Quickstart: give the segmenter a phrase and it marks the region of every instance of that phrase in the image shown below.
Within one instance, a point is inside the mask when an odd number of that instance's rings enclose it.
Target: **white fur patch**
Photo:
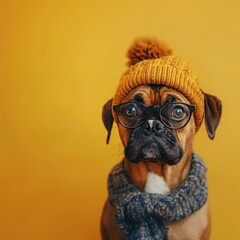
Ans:
[[[153,125],[153,121],[155,120],[148,120],[149,125],[152,130]]]
[[[164,180],[163,177],[161,177],[154,173],[150,172],[148,172],[147,181],[145,188],[145,192],[150,193],[156,193],[164,195],[168,193],[169,193],[170,190],[168,186]]]

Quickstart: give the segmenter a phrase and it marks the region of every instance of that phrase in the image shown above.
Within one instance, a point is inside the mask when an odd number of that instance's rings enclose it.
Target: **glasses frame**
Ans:
[[[130,102],[126,102],[116,105],[113,106],[113,109],[117,116],[118,122],[124,127],[129,129],[133,129],[139,127],[145,123],[148,119],[147,118],[151,112],[156,111],[158,111],[159,115],[159,119],[162,124],[166,127],[170,129],[177,130],[185,127],[189,122],[191,118],[192,114],[195,110],[195,106],[193,105],[182,102],[168,102],[160,106],[157,105],[147,106],[144,104],[140,102],[136,102],[132,101]],[[161,118],[161,111],[166,105],[170,105],[171,104],[181,104],[187,106],[190,112],[189,117],[185,124],[183,126],[176,128],[170,126],[165,123]],[[146,110],[147,114],[145,120],[140,124],[136,126],[132,127],[126,126],[119,120],[119,115],[118,117],[120,107],[123,105],[127,105],[125,104],[139,104],[143,106]]]

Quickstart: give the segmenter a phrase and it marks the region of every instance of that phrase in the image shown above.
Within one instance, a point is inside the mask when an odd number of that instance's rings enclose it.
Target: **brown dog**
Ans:
[[[145,84],[132,89],[123,99],[120,103],[137,103],[137,105],[128,105],[128,108],[124,109],[131,118],[136,112],[136,106],[139,106],[138,115],[143,103],[146,107],[153,106],[160,106],[160,111],[152,109],[150,114],[146,115],[144,121],[135,128],[131,128],[124,126],[131,123],[125,123],[123,119],[119,118],[117,123],[121,140],[125,150],[124,165],[124,169],[131,181],[141,192],[154,193],[166,195],[180,185],[188,175],[191,167],[191,162],[193,151],[192,145],[196,129],[195,117],[188,113],[189,110],[184,106],[190,106],[191,104],[187,97],[175,89],[161,84]],[[209,239],[210,231],[210,216],[207,201],[201,208],[182,220],[173,222],[165,222],[168,232],[168,239],[192,240],[205,239]],[[219,99],[211,95],[204,94],[204,114],[206,129],[210,139],[214,138],[216,129],[219,123],[221,115],[221,103]],[[115,217],[115,208],[107,200],[103,212],[101,224],[102,240],[114,240],[127,239],[118,228]],[[107,102],[103,108],[103,121],[108,133],[107,144],[109,140],[113,122],[112,109],[112,99]],[[174,114],[175,121],[184,117],[188,119],[184,126],[170,127],[165,127],[170,124],[167,115],[169,110],[169,106],[175,106],[171,113]],[[158,119],[159,111],[163,118]]]

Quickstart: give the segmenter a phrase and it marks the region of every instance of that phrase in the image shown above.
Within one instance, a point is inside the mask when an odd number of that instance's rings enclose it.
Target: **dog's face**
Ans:
[[[186,153],[189,156],[192,152],[192,144],[195,133],[195,125],[194,114],[189,113],[184,106],[190,104],[187,98],[179,92],[171,88],[160,85],[143,85],[134,89],[123,99],[121,104],[132,102],[137,104],[123,108],[128,117],[122,120],[124,124],[117,122],[120,136],[125,150],[125,155],[126,159],[133,163],[137,163],[141,161],[158,162],[162,162],[171,165],[177,164]],[[218,125],[220,121],[222,109],[221,101],[217,97],[204,93],[205,121],[206,128],[209,138],[213,139]],[[109,142],[113,122],[112,109],[112,98],[104,105],[102,115],[104,124],[108,132],[107,143]],[[151,108],[151,113],[145,114],[142,108],[136,106],[143,104],[148,108],[150,106],[159,106]],[[167,105],[168,107],[161,111],[158,109]],[[141,119],[141,114],[144,115],[144,120]],[[131,118],[136,115],[138,118]],[[137,124],[139,120],[142,124]],[[181,102],[183,105],[178,106]],[[138,126],[131,127],[135,124]],[[135,114],[136,109],[138,115]],[[173,121],[170,117],[173,116]]]
[[[180,129],[173,129],[166,126],[160,119],[159,112],[157,109],[156,111],[146,116],[143,124],[135,128],[131,129],[124,127],[118,123],[118,126],[120,137],[125,148],[125,156],[130,162],[137,163],[141,161],[147,161],[156,162],[160,161],[172,165],[178,163],[185,153],[187,151],[191,150],[192,143],[195,131],[195,125],[194,116],[192,115],[187,125]],[[182,94],[175,90],[164,86],[150,85],[144,85],[138,87],[133,90],[123,99],[122,103],[131,102],[135,102],[143,104],[146,106],[162,106],[169,103],[182,103],[190,104],[188,100]],[[179,105],[176,105],[173,110],[172,104],[170,104],[169,110],[171,115],[178,113],[179,117],[183,118],[183,108],[175,108]],[[129,109],[126,111],[138,111],[129,105]]]

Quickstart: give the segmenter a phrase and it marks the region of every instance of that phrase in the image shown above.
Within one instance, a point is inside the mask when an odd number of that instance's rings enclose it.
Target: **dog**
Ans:
[[[196,118],[194,106],[187,96],[177,88],[166,84],[153,84],[140,84],[139,86],[133,87],[125,95],[118,104],[114,104],[114,99],[111,99],[104,105],[102,115],[103,122],[108,132],[107,143],[109,143],[112,126],[115,118],[117,124],[120,138],[124,147],[124,170],[132,183],[139,191],[152,194],[167,195],[180,186],[188,176],[191,169],[191,162],[193,154],[193,142],[195,134],[199,127],[199,123],[196,122]],[[167,230],[167,239],[174,240],[205,240],[209,239],[211,226],[210,221],[210,213],[207,200],[201,208],[181,220],[164,222]],[[210,139],[214,139],[216,130],[220,121],[222,110],[221,101],[216,97],[201,91],[204,101],[203,113],[205,122],[206,130]],[[116,209],[108,197],[104,207],[101,220],[101,232],[103,240],[121,240],[128,239],[126,235],[120,230],[116,220]]]

